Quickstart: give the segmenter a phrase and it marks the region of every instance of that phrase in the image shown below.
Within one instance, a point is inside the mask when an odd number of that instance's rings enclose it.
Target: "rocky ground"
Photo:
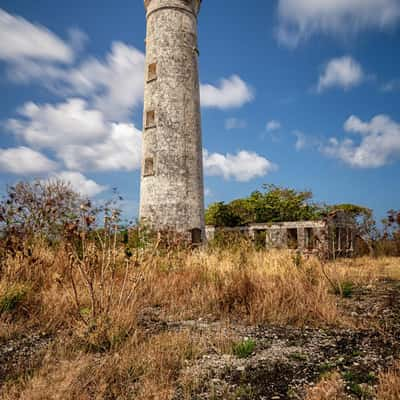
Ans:
[[[369,287],[355,288],[349,297],[339,300],[343,312],[359,324],[359,328],[336,329],[332,328],[319,329],[307,327],[302,328],[265,326],[261,327],[247,327],[236,325],[229,327],[230,331],[244,343],[252,342],[255,346],[250,354],[228,355],[208,354],[185,371],[186,378],[191,376],[193,381],[192,399],[255,399],[264,400],[303,399],[308,388],[314,385],[326,374],[333,371],[338,371],[344,379],[349,399],[370,399],[379,373],[393,364],[400,356],[400,282],[385,280]],[[190,322],[194,329],[218,333],[222,329],[216,324],[207,324],[203,322]],[[182,390],[178,390],[175,399],[183,398]]]
[[[224,354],[211,348],[201,359],[187,365],[181,376],[174,400],[182,400],[190,386],[190,398],[195,399],[221,400],[238,399],[242,400],[259,399],[281,400],[286,399],[303,399],[308,388],[314,385],[325,375],[331,371],[338,371],[346,383],[346,389],[349,399],[371,399],[373,386],[377,384],[377,375],[400,357],[400,281],[382,280],[375,285],[353,289],[346,298],[339,298],[339,303],[344,314],[355,322],[358,328],[330,328],[259,326],[244,326],[238,323],[225,324],[203,320],[193,321],[169,322],[159,318],[156,310],[148,310],[139,323],[151,335],[162,331],[185,329],[211,337],[218,335],[233,337],[239,346],[235,351]],[[52,338],[44,334],[36,334],[28,337],[19,338],[0,343],[0,385],[6,381],[34,369],[41,359]]]
[[[20,337],[8,340],[2,343],[0,341],[0,387],[6,380],[13,379],[33,369],[40,364],[48,346],[52,341],[52,337],[44,333],[37,333],[24,337]]]

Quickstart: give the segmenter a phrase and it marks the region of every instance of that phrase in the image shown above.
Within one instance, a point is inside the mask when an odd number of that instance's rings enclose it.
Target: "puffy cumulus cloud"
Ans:
[[[12,15],[0,8],[0,59],[13,62],[29,59],[47,61],[69,63],[73,61],[74,57],[74,53],[71,47],[53,33],[44,27],[36,24],[33,24],[21,17]]]
[[[268,132],[272,132],[280,129],[281,127],[281,123],[279,121],[275,120],[270,120],[272,121],[267,122],[266,127],[266,129]]]
[[[128,119],[131,111],[143,101],[144,65],[145,56],[142,52],[121,42],[113,42],[110,52],[106,56],[105,60],[100,60],[96,58],[88,58],[79,65],[73,68],[62,68],[52,64],[29,61],[15,64],[8,72],[9,77],[17,82],[26,83],[32,81],[40,82],[49,90],[62,96],[77,96],[84,97],[92,107],[102,111],[106,118],[116,121]],[[74,41],[83,40],[78,38]]]
[[[254,99],[254,95],[253,91],[246,82],[244,82],[238,75],[233,75],[227,79],[222,79],[218,87],[208,84],[201,84],[200,89],[201,105],[204,107],[210,107],[222,109],[236,108],[240,107]]]
[[[89,179],[82,174],[78,172],[68,171],[61,171],[63,172],[56,173],[51,175],[51,178],[55,178],[67,182],[69,182],[74,190],[82,195],[90,197],[95,196],[103,191],[107,190],[107,186],[100,185],[93,180]]]
[[[84,171],[91,170],[100,171],[123,170],[129,171],[139,169],[141,165],[141,132],[131,124],[119,123],[121,124],[111,124],[110,129],[110,133],[106,140],[87,145],[70,145],[59,148],[58,155],[69,169]]]
[[[86,101],[79,99],[70,99],[65,102],[55,105],[48,104],[42,105],[38,105],[32,102],[27,103],[18,111],[22,118],[18,119],[12,119],[7,122],[8,129],[24,139],[29,144],[37,147],[57,149],[64,145],[80,143],[86,143],[105,138],[107,134],[107,127],[101,111],[89,109]]]
[[[68,169],[80,171],[91,170],[101,171],[120,170],[132,170],[140,168],[141,152],[141,132],[135,128],[132,124],[108,122],[99,110],[89,109],[87,103],[81,99],[69,99],[64,103],[53,105],[46,104],[41,106],[34,103],[28,103],[19,111],[23,118],[10,120],[7,125],[9,129],[33,147],[40,148],[48,148],[54,151],[58,158],[62,160]]]
[[[73,66],[59,65],[58,61],[72,62],[74,58],[74,53],[81,51],[88,38],[83,32],[73,28],[69,32],[70,44],[67,44],[46,29],[35,25],[19,17],[13,17],[3,11],[0,15],[0,37],[6,45],[0,49],[0,57],[12,62],[11,66],[7,69],[8,77],[18,83],[39,83],[54,93],[63,97],[80,97],[85,99],[91,108],[101,111],[107,120],[117,122],[125,122],[130,120],[132,110],[143,102],[143,89],[145,62],[145,55],[139,50],[122,42],[117,41],[112,44],[110,52],[102,59],[91,57],[85,58],[81,64]],[[201,85],[201,99],[203,107],[213,107],[223,109],[240,107],[254,98],[253,90],[236,74],[227,79],[222,79],[219,86],[215,86],[208,84]],[[12,39],[16,41],[8,50],[8,43],[13,43]]]
[[[254,152],[240,151],[235,155],[230,154],[222,155],[224,154],[214,153],[210,154],[205,148],[203,151],[203,159],[205,174],[212,176],[222,176],[225,180],[234,179],[240,182],[244,182],[256,178],[261,177],[276,169],[276,166],[270,161]]]
[[[21,147],[5,149],[0,149],[0,171],[6,172],[19,175],[27,175],[38,174],[51,171],[57,168],[57,164],[42,154],[22,145]]]
[[[337,58],[330,60],[326,65],[319,79],[317,90],[320,93],[328,88],[339,87],[346,90],[359,85],[366,79],[365,74],[361,65],[351,57],[345,56],[346,57]]]
[[[65,80],[66,86],[64,89],[65,92],[89,97],[92,101],[94,107],[102,111],[106,117],[112,120],[122,120],[127,118],[134,107],[141,103],[143,98],[144,67],[145,57],[143,53],[135,48],[127,45],[121,42],[113,42],[111,51],[107,56],[105,62],[94,59],[89,59],[77,68],[66,72]]]
[[[247,122],[244,120],[236,118],[229,118],[225,120],[225,129],[228,130],[239,129],[243,129],[247,127]]]
[[[393,27],[400,19],[400,2],[397,0],[323,0],[279,0],[278,7],[278,13],[279,23],[277,31],[278,40],[283,44],[292,47],[297,46],[301,41],[306,39],[312,35],[321,32],[326,34],[341,35],[347,34],[369,29],[376,29],[383,30]]]
[[[355,140],[348,138],[341,140],[335,138],[331,138],[328,144],[322,149],[325,154],[339,159],[353,167],[364,168],[374,168],[381,167],[400,158],[400,124],[392,120],[389,116],[383,115],[377,115],[368,122],[364,122],[355,116],[351,116],[344,124],[345,131],[361,135],[361,140],[356,142]]]

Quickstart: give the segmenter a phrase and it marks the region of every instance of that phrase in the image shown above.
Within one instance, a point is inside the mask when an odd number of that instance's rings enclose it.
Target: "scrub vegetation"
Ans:
[[[120,220],[120,214],[113,201],[96,207],[80,197],[62,182],[36,183],[12,187],[1,204],[0,275],[0,399],[221,399],[298,398],[309,399],[398,399],[400,390],[399,359],[400,263],[397,257],[365,257],[324,262],[314,258],[304,258],[290,251],[265,251],[244,240],[238,240],[229,244],[210,243],[207,247],[191,247],[167,232],[163,235],[153,235],[144,229],[127,228]],[[393,221],[391,235],[396,235]]]

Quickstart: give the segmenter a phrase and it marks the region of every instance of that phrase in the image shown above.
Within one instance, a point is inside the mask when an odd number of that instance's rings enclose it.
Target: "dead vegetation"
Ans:
[[[174,239],[162,241],[145,232],[125,231],[121,229],[118,212],[111,207],[94,210],[89,203],[63,202],[63,212],[55,206],[51,191],[35,186],[39,194],[30,209],[25,210],[27,226],[18,216],[19,202],[33,188],[19,187],[10,194],[11,204],[3,203],[1,212],[5,234],[0,239],[0,398],[5,400],[18,399],[147,399],[171,400],[202,399],[258,399],[263,397],[324,399],[359,398],[370,399],[375,389],[377,399],[397,399],[400,386],[396,359],[400,354],[397,344],[399,335],[399,261],[395,258],[364,258],[324,263],[314,258],[304,258],[294,252],[261,250],[244,241],[192,249]],[[34,216],[40,211],[41,218],[49,218],[46,223]],[[66,188],[59,186],[63,200]],[[371,379],[370,371],[376,373],[377,379]],[[306,394],[311,383],[318,384]],[[370,392],[362,392],[366,384]]]
[[[345,260],[324,264],[316,259],[302,259],[289,252],[258,251],[244,244],[232,248],[168,249],[157,247],[137,248],[128,256],[125,250],[109,232],[103,240],[79,237],[79,246],[66,241],[54,246],[41,241],[28,244],[16,253],[8,253],[2,261],[0,287],[0,339],[4,344],[12,338],[25,337],[38,332],[44,332],[53,338],[50,346],[40,361],[20,369],[17,375],[2,378],[1,399],[172,399],[184,369],[206,354],[233,354],[234,333],[209,334],[181,326],[181,322],[189,320],[218,321],[226,326],[234,324],[325,327],[356,327],[360,324],[341,308],[340,299],[351,298],[359,287],[369,287],[385,278],[398,279],[398,260],[389,258]],[[333,375],[320,382],[308,395],[310,399],[335,399],[335,391],[341,394],[340,381]],[[379,399],[397,399],[398,369],[380,377]],[[182,395],[192,399],[190,388],[181,388]]]

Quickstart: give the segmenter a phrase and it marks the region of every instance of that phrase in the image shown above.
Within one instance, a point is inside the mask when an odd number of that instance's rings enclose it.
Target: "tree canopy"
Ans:
[[[319,204],[313,201],[313,193],[308,190],[301,191],[289,188],[281,187],[270,184],[266,184],[259,190],[253,192],[247,197],[234,200],[228,203],[220,202],[213,203],[207,208],[205,216],[206,224],[210,225],[230,227],[243,226],[253,223],[267,223],[291,221],[312,220],[317,220],[325,217],[330,213],[334,211],[342,210],[350,214],[362,229],[363,235],[371,232],[376,224],[373,218],[373,214],[371,209],[358,205],[346,203],[333,205]]]
[[[311,191],[298,191],[294,189],[279,187],[275,185],[268,184],[263,186],[262,192],[258,190],[251,193],[248,197],[234,200],[229,203],[219,202],[211,204],[206,211],[206,223],[210,225],[233,227],[246,225],[252,223],[279,222],[288,221],[311,220],[319,219],[326,210],[326,207],[317,204],[312,201],[313,195]]]

